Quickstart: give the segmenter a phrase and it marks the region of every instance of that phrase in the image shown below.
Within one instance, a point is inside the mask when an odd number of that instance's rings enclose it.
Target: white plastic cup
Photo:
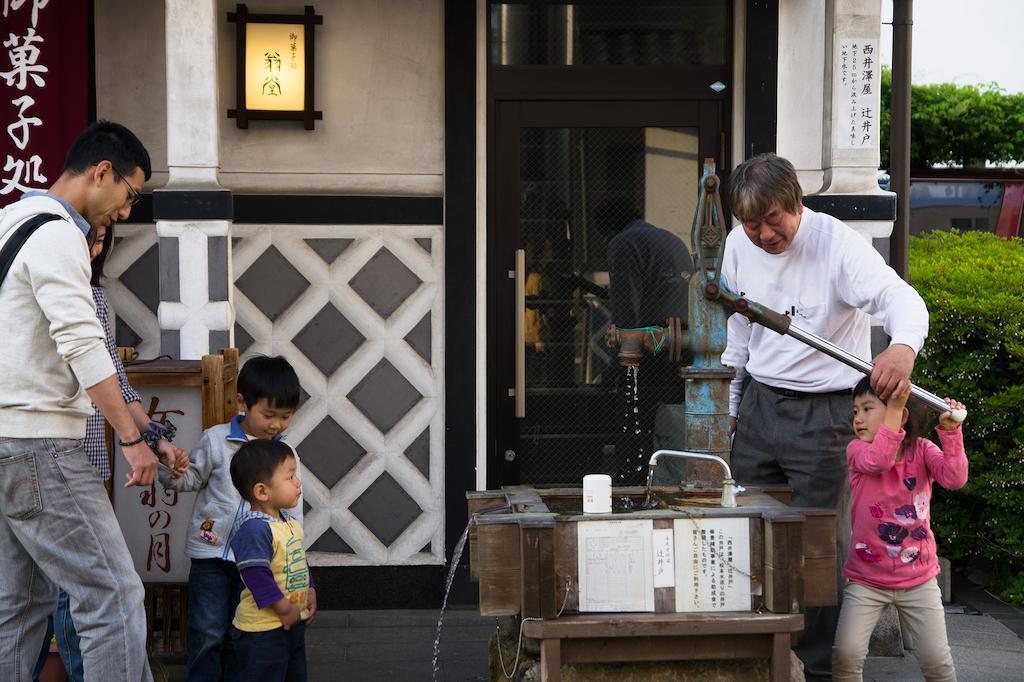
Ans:
[[[611,513],[611,476],[604,474],[588,474],[583,477],[583,514],[602,514]]]

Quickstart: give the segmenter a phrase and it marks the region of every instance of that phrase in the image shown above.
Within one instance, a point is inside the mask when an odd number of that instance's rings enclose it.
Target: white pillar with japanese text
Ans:
[[[881,89],[880,37],[881,31],[881,0],[842,0],[835,3],[833,17],[826,16],[825,28],[831,32],[829,53],[823,56],[831,68],[826,73],[825,84],[828,104],[822,140],[824,166],[828,180],[826,189],[831,193],[855,193],[878,192],[877,172],[880,159]]]
[[[837,0],[829,4],[817,0],[788,0],[779,4],[778,124],[777,152],[792,161],[798,172],[805,194],[871,194],[881,192],[877,186],[880,134],[880,82],[879,45],[881,29],[881,0]]]

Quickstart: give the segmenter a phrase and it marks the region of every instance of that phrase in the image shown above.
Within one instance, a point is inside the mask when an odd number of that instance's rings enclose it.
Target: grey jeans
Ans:
[[[28,682],[45,635],[47,619],[57,604],[57,584],[69,594],[72,614],[80,635],[86,680],[152,681],[146,653],[147,626],[144,605],[144,591],[98,472],[89,462],[81,441],[65,439],[22,439],[0,438],[0,639],[0,680],[7,682]]]

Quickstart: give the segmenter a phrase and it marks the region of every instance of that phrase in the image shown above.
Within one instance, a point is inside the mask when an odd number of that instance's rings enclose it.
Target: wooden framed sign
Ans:
[[[228,118],[234,118],[238,128],[247,129],[249,120],[301,120],[306,130],[314,130],[314,120],[322,120],[322,112],[314,110],[315,56],[314,26],[323,23],[323,17],[316,14],[313,5],[304,6],[304,14],[249,14],[246,4],[237,4],[235,11],[227,14],[228,21],[236,24],[236,107],[227,111]]]
[[[142,405],[153,420],[161,422],[171,421],[177,430],[173,443],[187,450],[194,448],[206,428],[225,422],[237,413],[235,400],[238,365],[238,350],[229,348],[218,355],[207,355],[200,361],[164,360],[125,366],[129,382],[142,396]],[[108,443],[112,443],[112,498],[113,506],[137,571],[144,583],[182,583],[187,581],[190,563],[184,553],[185,539],[196,493],[165,491],[158,480],[146,487],[123,487],[128,465],[108,426]]]

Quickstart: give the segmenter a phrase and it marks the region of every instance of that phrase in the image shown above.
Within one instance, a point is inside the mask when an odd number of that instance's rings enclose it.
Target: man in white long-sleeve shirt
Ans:
[[[745,161],[730,177],[730,207],[743,226],[728,235],[721,274],[729,288],[773,309],[791,315],[795,324],[863,358],[871,355],[871,315],[880,319],[892,343],[873,360],[872,388],[884,399],[898,389],[905,388],[928,329],[928,312],[921,297],[885,263],[869,241],[839,220],[803,207],[802,191],[793,166],[784,159],[768,153]],[[721,361],[737,370],[730,395],[729,418],[736,431],[730,460],[735,477],[740,483],[790,485],[793,506],[838,508],[843,518],[847,483],[846,446],[853,436],[851,425],[851,389],[861,376],[858,372],[788,336],[780,335],[737,314],[729,319],[728,344]],[[806,631],[797,648],[809,680],[830,675],[831,649],[838,609],[808,610]],[[850,528],[840,520],[840,536]]]
[[[91,292],[87,234],[128,218],[151,171],[149,155],[135,135],[119,124],[98,121],[78,137],[70,149],[63,172],[47,193],[31,193],[0,211],[0,250],[21,241],[20,229],[38,216],[47,216],[16,253],[0,286],[0,313],[4,322],[0,343],[0,517],[0,680],[27,680],[43,643],[47,617],[57,605],[57,583],[67,592],[82,645],[86,680],[152,680],[147,660],[144,591],[98,472],[90,463],[83,446],[87,419],[95,404],[116,431],[131,471],[126,485],[150,485],[156,476],[157,462],[124,403]]]

